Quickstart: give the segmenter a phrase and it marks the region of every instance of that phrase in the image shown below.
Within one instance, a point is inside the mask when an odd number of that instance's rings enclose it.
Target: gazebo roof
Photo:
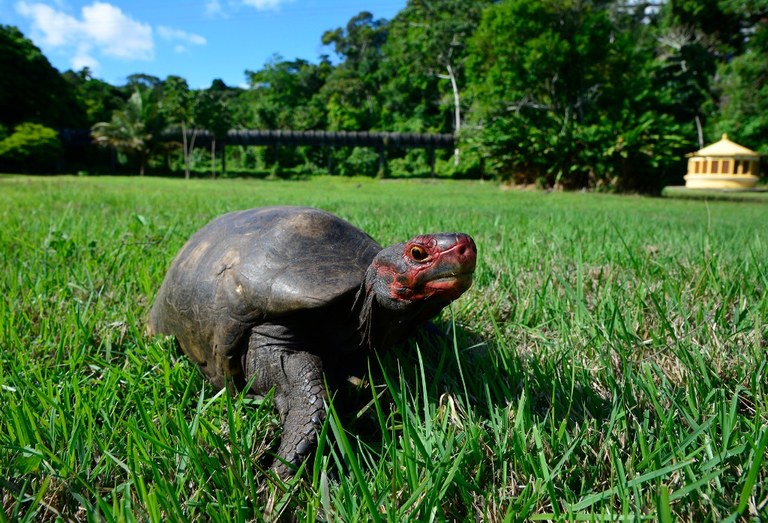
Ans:
[[[704,157],[723,156],[729,157],[748,156],[759,157],[759,154],[728,139],[727,134],[723,134],[721,140],[715,143],[703,148],[696,152],[688,155],[689,156],[706,156]]]

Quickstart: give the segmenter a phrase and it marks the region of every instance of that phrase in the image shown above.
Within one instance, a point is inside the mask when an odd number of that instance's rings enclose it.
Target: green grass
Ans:
[[[291,516],[298,520],[387,521],[659,520],[664,521],[751,520],[768,519],[768,213],[762,203],[692,201],[586,194],[501,192],[494,184],[323,178],[300,181],[195,180],[0,176],[0,492],[5,520],[14,521],[245,521]],[[317,456],[300,477],[284,485],[266,473],[280,428],[269,398],[260,403],[215,393],[170,341],[144,337],[144,318],[171,259],[189,235],[213,217],[229,210],[280,203],[320,206],[359,225],[384,244],[429,231],[460,230],[474,235],[481,256],[474,287],[437,321],[451,341],[439,347],[418,341],[381,357],[382,374],[353,401],[336,401],[321,435]]]
[[[662,196],[670,198],[706,200],[745,201],[760,203],[768,203],[768,191],[764,185],[751,190],[721,189],[690,189],[683,186],[667,186],[662,191]]]

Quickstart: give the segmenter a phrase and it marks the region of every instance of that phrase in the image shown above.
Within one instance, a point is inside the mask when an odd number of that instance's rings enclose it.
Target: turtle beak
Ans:
[[[476,267],[477,249],[474,241],[469,235],[460,233],[445,234],[435,235],[437,238],[436,248],[440,261],[438,265],[444,264],[460,268],[462,272],[467,272],[472,273]]]
[[[439,294],[449,301],[457,298],[471,287],[473,274],[476,266],[477,250],[474,240],[468,234],[458,233],[437,235],[435,262],[432,267],[425,275],[424,289],[426,294]]]

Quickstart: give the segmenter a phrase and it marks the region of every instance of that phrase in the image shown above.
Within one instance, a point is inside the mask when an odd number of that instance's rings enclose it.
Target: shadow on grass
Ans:
[[[565,426],[569,429],[577,429],[586,421],[601,423],[611,415],[611,403],[590,387],[587,377],[576,375],[567,361],[541,363],[521,355],[516,351],[484,338],[471,330],[445,323],[438,323],[433,331],[421,334],[414,339],[370,359],[370,372],[363,384],[356,387],[341,387],[332,392],[334,404],[343,424],[369,447],[378,451],[382,431],[389,427],[382,426],[380,414],[375,411],[373,397],[374,389],[384,416],[392,423],[406,414],[397,411],[401,405],[454,417],[458,424],[468,421],[481,424],[506,412],[506,416],[513,417],[522,405],[527,418],[536,423],[548,423],[555,427]],[[430,415],[422,410],[421,416]]]

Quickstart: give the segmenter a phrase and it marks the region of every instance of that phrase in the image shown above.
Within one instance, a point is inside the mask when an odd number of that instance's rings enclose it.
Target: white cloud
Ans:
[[[258,10],[275,10],[282,4],[288,3],[293,0],[242,0],[243,4],[254,7]]]
[[[292,3],[296,0],[206,0],[204,12],[206,16],[213,18],[227,18],[237,15],[232,14],[243,8],[254,8],[258,11],[277,11],[283,5]]]
[[[151,26],[137,21],[124,14],[120,8],[107,3],[97,1],[82,8],[82,29],[86,39],[92,40],[104,55],[129,60],[151,60],[154,56],[154,46]]]
[[[79,44],[78,45],[75,55],[71,59],[71,65],[73,70],[81,70],[86,67],[93,71],[99,68],[99,62],[92,55],[92,46],[89,44],[84,42]]]
[[[76,69],[81,69],[84,65],[94,69],[98,67],[98,61],[93,54],[125,60],[135,60],[148,61],[154,59],[154,44],[151,26],[133,19],[116,6],[98,0],[82,8],[79,18],[43,3],[28,2],[23,0],[16,3],[16,9],[19,14],[32,20],[32,33],[40,38],[45,46],[72,51],[71,66]]]
[[[222,14],[223,9],[220,0],[209,0],[205,6],[205,14],[209,16],[214,16]]]
[[[29,3],[23,1],[16,3],[16,9],[19,14],[25,17],[32,19],[33,27],[33,31],[42,36],[44,44],[54,47],[58,47],[72,44],[75,39],[75,35],[80,31],[81,23],[76,19],[45,4],[37,3]]]
[[[208,41],[202,36],[166,26],[158,26],[157,29],[158,35],[167,40],[174,41],[179,41],[185,43],[196,45],[205,45]]]

